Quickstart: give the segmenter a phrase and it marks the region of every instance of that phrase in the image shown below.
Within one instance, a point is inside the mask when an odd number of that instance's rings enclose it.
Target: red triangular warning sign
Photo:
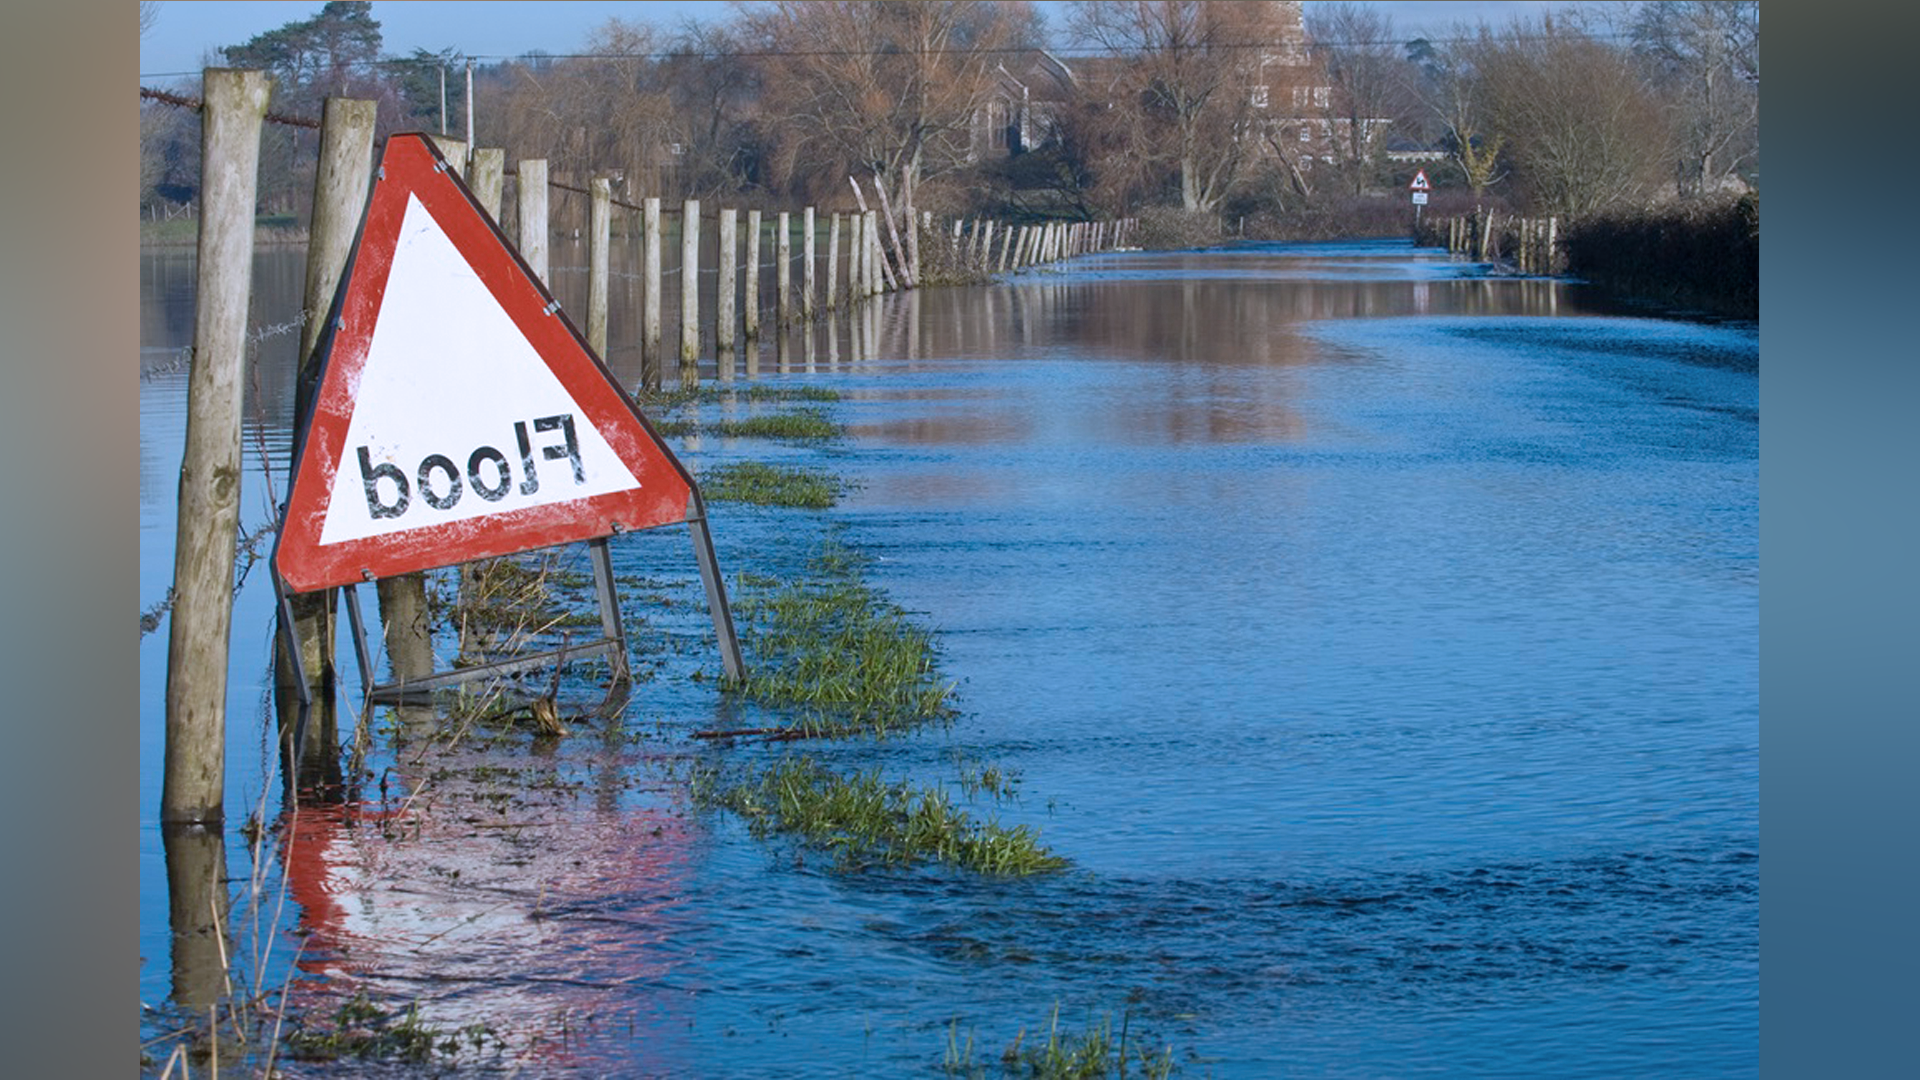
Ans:
[[[323,343],[320,380],[297,458],[274,566],[292,591],[302,592],[688,520],[693,481],[425,136],[396,134],[388,141],[356,246],[336,300],[336,319]]]

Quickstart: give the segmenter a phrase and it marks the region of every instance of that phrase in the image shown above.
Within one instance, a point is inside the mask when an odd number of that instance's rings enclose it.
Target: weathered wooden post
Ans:
[[[589,345],[596,354],[604,358],[607,352],[607,340],[611,198],[610,180],[604,176],[590,179],[589,256],[589,293],[586,331]]]
[[[776,230],[775,245],[777,298],[776,303],[777,325],[783,335],[792,322],[791,241],[790,214],[786,211],[779,211],[776,216]]]
[[[848,301],[850,307],[857,306],[858,302],[866,298],[866,274],[864,222],[862,214],[850,214],[848,224],[849,229],[848,250]]]
[[[750,364],[757,356],[756,344],[760,333],[759,307],[760,289],[760,256],[762,224],[762,211],[755,209],[748,212],[747,225],[747,249],[745,259],[745,277],[743,301],[744,332],[748,345]]]
[[[680,383],[683,390],[697,390],[699,383],[698,359],[701,336],[698,309],[700,262],[699,254],[700,204],[698,200],[688,199],[683,202],[681,257],[681,306],[679,368]]]
[[[367,199],[371,181],[376,102],[330,97],[324,104],[303,295],[303,322],[293,416],[309,416],[320,373],[317,350]],[[334,655],[335,635],[333,592],[297,594],[289,598],[300,656],[289,655],[284,637],[275,637],[276,703],[283,765],[295,789],[329,785],[339,782]],[[310,709],[310,729],[300,761],[292,761],[292,742],[298,728],[301,699],[298,682],[304,672]]]
[[[661,389],[663,380],[662,345],[662,270],[663,248],[661,199],[649,196],[642,201],[643,224],[641,381],[644,389],[654,391]]]
[[[801,302],[802,319],[810,323],[815,318],[816,261],[815,208],[810,205],[803,209],[802,218],[803,239],[802,244],[803,260]]]
[[[501,216],[504,188],[505,150],[497,148],[479,148],[474,151],[466,174],[469,187],[488,214],[498,224]]]
[[[718,377],[729,381],[733,376],[737,318],[736,291],[738,287],[737,230],[737,210],[730,208],[718,211],[718,252],[716,306],[716,365]]]
[[[906,244],[902,240],[889,194],[876,171],[874,186],[881,204],[881,213],[885,220],[888,236],[892,239],[893,261],[898,264],[894,271],[888,271],[883,244],[882,257],[882,268],[888,278],[901,289],[909,289],[915,285],[914,271]],[[915,234],[914,222],[910,216],[907,222],[910,236]],[[911,214],[911,206],[906,210]]]
[[[267,76],[254,70],[208,69],[203,75],[203,155],[195,341],[189,376],[188,418],[179,485],[173,609],[170,616],[164,773],[161,820],[168,823],[223,822],[225,705],[241,477],[240,448],[246,338],[261,130],[269,95]]]
[[[837,310],[839,290],[839,255],[842,215],[836,212],[831,215],[829,226],[824,308],[829,312]]]
[[[517,166],[518,245],[521,256],[543,285],[548,285],[549,265],[549,211],[548,164],[545,159],[522,159]]]
[[[887,253],[887,248],[880,229],[881,216],[879,211],[868,211],[868,230],[870,241],[870,257],[873,268],[876,272],[875,283],[876,292],[889,292],[904,287],[902,280],[896,273],[893,263]],[[887,225],[892,228],[890,220]],[[897,230],[892,234],[897,236]]]
[[[444,134],[428,136],[450,166],[464,177],[469,159],[467,142]]]

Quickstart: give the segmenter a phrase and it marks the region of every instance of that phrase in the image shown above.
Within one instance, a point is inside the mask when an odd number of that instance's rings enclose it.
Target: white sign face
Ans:
[[[1413,204],[1420,205],[1428,204],[1428,193],[1423,191],[1416,191],[1411,196]]]
[[[411,193],[358,386],[352,389],[353,408],[319,539],[323,546],[639,488],[640,484],[420,201]]]

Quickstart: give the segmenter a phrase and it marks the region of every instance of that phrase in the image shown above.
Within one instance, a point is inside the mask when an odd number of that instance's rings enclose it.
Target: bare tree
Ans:
[[[1190,211],[1214,211],[1231,190],[1254,145],[1271,90],[1265,74],[1278,34],[1274,8],[1267,4],[1219,3],[1206,0],[1082,0],[1071,5],[1066,22],[1074,41],[1103,49],[1124,61],[1120,101],[1153,136],[1157,153],[1176,173],[1183,208]]]
[[[1578,217],[1613,203],[1643,199],[1652,191],[1668,152],[1668,129],[1660,103],[1626,51],[1547,18],[1514,22],[1499,35],[1486,31],[1468,47],[1491,126],[1505,136],[1513,167],[1515,188],[1524,200],[1548,212]]]
[[[999,51],[1033,20],[1027,4],[970,0],[851,2],[847,0],[780,0],[743,9],[740,26],[743,40],[760,55],[761,115],[771,149],[772,179],[813,197],[844,190],[849,174],[885,185],[896,211],[914,204],[918,185],[968,163],[971,127],[988,91]]]
[[[588,55],[553,63],[542,70],[530,64],[513,65],[499,104],[480,113],[500,117],[497,138],[521,156],[547,158],[553,171],[581,184],[592,175],[618,175],[623,181],[617,189],[624,199],[644,194],[667,195],[663,164],[669,160],[676,130],[672,102],[657,78],[659,38],[653,27],[613,17],[596,29],[583,47]]]
[[[141,0],[139,5],[140,35],[143,39],[156,23],[162,6],[161,0]]]
[[[1754,0],[1663,0],[1637,5],[1630,31],[1636,52],[1650,62],[1674,117],[1677,181],[1682,195],[1704,192],[1757,158],[1759,126],[1759,4]]]
[[[1372,7],[1354,3],[1322,3],[1307,15],[1307,28],[1313,51],[1327,77],[1331,90],[1325,111],[1330,152],[1351,193],[1360,194],[1372,182],[1391,120],[1405,110],[1406,89],[1405,64],[1396,45],[1391,17]]]
[[[1475,31],[1459,24],[1447,34],[1447,44],[1443,46],[1423,38],[1407,43],[1407,58],[1419,71],[1415,94],[1424,102],[1427,115],[1440,128],[1442,141],[1464,182],[1477,198],[1504,176],[1499,159],[1507,137],[1492,129],[1479,72],[1474,65],[1477,55]],[[1477,35],[1484,37],[1489,33],[1483,25]]]

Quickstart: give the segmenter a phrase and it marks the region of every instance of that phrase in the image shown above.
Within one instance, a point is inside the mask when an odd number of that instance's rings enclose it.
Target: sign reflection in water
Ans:
[[[899,296],[740,358],[740,378],[831,386],[850,439],[825,450],[698,435],[683,440],[690,469],[746,458],[825,464],[860,486],[826,516],[715,506],[723,566],[788,573],[827,532],[874,555],[870,578],[936,630],[963,715],[951,730],[870,746],[815,748],[922,783],[950,783],[955,752],[1021,773],[1023,798],[982,812],[1037,829],[1076,869],[1048,880],[992,883],[924,872],[844,876],[683,804],[685,761],[760,762],[779,749],[696,746],[688,731],[744,725],[693,671],[712,656],[698,621],[649,605],[635,657],[648,671],[623,722],[624,748],[584,730],[540,758],[525,735],[434,763],[379,734],[363,807],[304,811],[285,863],[305,936],[297,993],[321,1007],[357,987],[425,1007],[436,1025],[495,1024],[528,1070],[745,1076],[912,1072],[938,1066],[951,1023],[985,1061],[1059,1008],[1063,1028],[1122,1012],[1212,1075],[1754,1075],[1758,1020],[1758,343],[1755,329],[1620,316],[1561,282],[1465,278],[1445,257],[1385,243],[1095,257],[987,287]],[[167,381],[143,382],[143,604],[163,593],[169,457],[179,432]],[[260,699],[271,619],[250,586],[241,597],[233,715]],[[166,882],[143,871],[143,999],[169,994]],[[698,600],[676,537],[656,550],[634,536],[615,549],[617,571]],[[234,723],[235,781],[237,806],[273,787],[256,732]],[[616,305],[613,366],[627,386],[640,372]],[[143,680],[143,736],[157,721],[157,686]],[[287,421],[270,407],[259,422],[269,444]],[[478,765],[526,774],[476,780]],[[533,804],[499,814],[500,792]]]

